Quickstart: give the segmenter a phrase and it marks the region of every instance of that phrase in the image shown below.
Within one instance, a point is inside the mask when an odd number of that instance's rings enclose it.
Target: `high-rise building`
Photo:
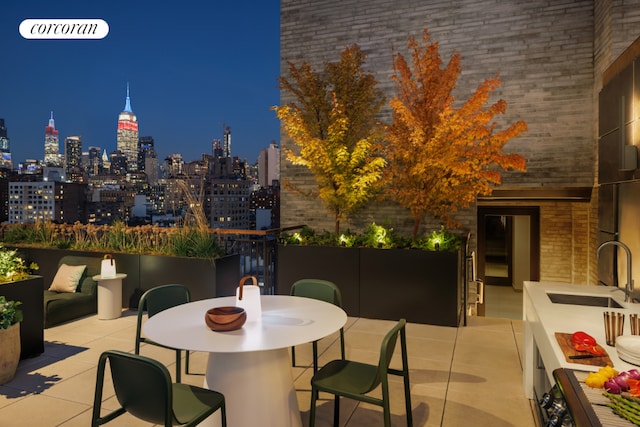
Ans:
[[[0,168],[12,169],[12,165],[10,149],[10,142],[8,136],[7,130],[4,119],[0,117]]]
[[[86,202],[86,184],[71,183],[48,181],[27,181],[23,182],[9,182],[9,196],[8,219],[9,223],[33,223],[41,221],[56,221],[71,224],[77,221],[86,222],[85,206]]]
[[[212,153],[214,157],[222,157],[224,153],[222,147],[221,140],[216,138],[217,139],[213,139],[212,144]]]
[[[145,160],[146,154],[154,150],[154,140],[152,136],[140,136],[138,142],[138,171],[145,171]]]
[[[268,148],[261,150],[258,157],[258,184],[263,187],[271,186],[274,181],[279,181],[280,177],[280,150],[276,143],[272,141]]]
[[[158,180],[159,176],[158,169],[158,159],[157,154],[152,147],[149,151],[145,152],[144,159],[144,169],[147,179],[150,184],[155,184]]]
[[[165,169],[167,170],[167,174],[168,178],[180,176],[183,172],[184,161],[181,154],[177,153],[173,153],[166,157],[164,161],[165,165]]]
[[[251,229],[251,223],[249,209],[249,202],[251,191],[250,187],[251,183],[247,180],[240,180],[232,178],[215,178],[208,181],[205,190],[205,199],[207,200],[208,216],[211,228],[234,229]]]
[[[65,139],[64,145],[65,167],[68,180],[72,182],[83,182],[82,173],[82,167],[81,163],[82,159],[82,145],[80,136],[70,136]]]
[[[45,128],[44,157],[44,164],[47,166],[62,166],[61,157],[59,151],[59,131],[55,129],[55,124],[52,110],[48,125]]]
[[[89,175],[97,175],[103,171],[103,165],[100,147],[92,146],[88,148],[87,166],[86,170]]]
[[[118,176],[125,176],[127,172],[127,158],[120,150],[116,150],[110,154],[109,160],[110,166],[110,174]]]
[[[127,82],[127,92],[124,110],[120,113],[118,118],[117,141],[117,148],[126,158],[128,171],[134,172],[138,170],[138,124],[136,115],[133,112],[131,106],[129,92],[129,85]]]
[[[223,138],[223,156],[226,157],[231,157],[231,131],[230,127],[225,125],[224,129]]]

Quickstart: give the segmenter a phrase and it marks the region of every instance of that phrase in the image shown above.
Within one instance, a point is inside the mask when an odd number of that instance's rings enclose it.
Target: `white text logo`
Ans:
[[[19,31],[22,37],[26,39],[101,39],[107,36],[109,29],[108,23],[101,19],[27,19],[22,21],[19,27]]]

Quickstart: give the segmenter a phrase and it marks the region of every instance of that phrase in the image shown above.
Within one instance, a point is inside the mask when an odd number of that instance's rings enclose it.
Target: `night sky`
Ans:
[[[90,146],[97,146],[109,153],[116,149],[116,130],[118,115],[124,108],[127,82],[130,86],[131,106],[138,119],[140,136],[153,136],[160,161],[170,153],[182,153],[186,161],[200,159],[202,153],[210,153],[213,138],[222,139],[223,123],[232,128],[232,155],[255,162],[259,151],[274,140],[279,144],[279,123],[270,107],[279,103],[277,80],[279,73],[279,0],[216,1],[194,1],[156,2],[137,0],[121,2],[5,0],[0,7],[0,117],[5,119],[14,165],[26,159],[42,159],[44,155],[44,131],[52,110],[60,138],[60,152],[66,136],[81,135],[84,152]],[[101,18],[109,24],[109,34],[103,40],[29,40],[22,38],[18,30],[20,23],[29,18]]]

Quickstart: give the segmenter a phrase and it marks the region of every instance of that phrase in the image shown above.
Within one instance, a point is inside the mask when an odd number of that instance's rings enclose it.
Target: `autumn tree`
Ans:
[[[499,87],[500,81],[497,76],[481,83],[469,99],[456,108],[452,92],[461,73],[460,54],[454,53],[445,67],[439,55],[438,42],[432,42],[426,29],[423,34],[422,45],[411,36],[407,43],[412,58],[410,65],[401,53],[396,53],[393,58],[394,76],[397,92],[390,102],[393,113],[392,125],[388,126],[386,156],[388,163],[385,180],[389,185],[387,194],[400,205],[408,209],[414,219],[413,238],[417,235],[421,222],[428,212],[450,226],[458,226],[451,214],[472,204],[479,195],[491,195],[492,185],[501,183],[501,169],[525,171],[525,159],[521,155],[504,153],[503,147],[511,139],[527,130],[526,122],[518,121],[500,131],[493,117],[506,112],[507,103],[501,99],[486,107],[489,95]]]
[[[345,48],[338,62],[326,62],[321,72],[313,70],[305,61],[299,65],[289,62],[289,77],[280,77],[280,88],[292,95],[293,100],[285,105],[274,108],[284,130],[294,143],[294,149],[284,149],[286,159],[294,164],[307,167],[314,177],[318,189],[305,192],[290,183],[284,184],[305,196],[319,198],[335,217],[335,233],[339,234],[340,222],[363,207],[373,196],[380,185],[385,161],[380,154],[381,148],[382,126],[376,118],[385,101],[381,91],[377,89],[377,82],[373,75],[364,71],[363,66],[366,56],[356,44]]]

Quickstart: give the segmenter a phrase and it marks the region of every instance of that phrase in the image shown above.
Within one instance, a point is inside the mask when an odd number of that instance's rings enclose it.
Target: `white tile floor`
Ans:
[[[522,321],[501,318],[471,318],[467,327],[457,328],[415,324],[408,324],[407,332],[414,426],[534,427],[531,404],[522,393]],[[102,351],[110,348],[133,352],[135,329],[135,313],[125,310],[122,317],[114,320],[100,320],[92,316],[45,330],[45,353],[38,357],[21,361],[15,380],[0,387],[0,427],[77,427],[90,425],[97,361]],[[380,340],[394,322],[350,317],[345,332],[347,358],[373,363],[377,361]],[[303,424],[308,425],[311,346],[306,344],[297,350],[297,361],[300,366],[293,369]],[[383,425],[380,408],[342,399],[341,425],[349,427]],[[392,425],[403,427],[406,423],[401,380],[392,377]],[[320,340],[321,364],[340,355],[336,335]],[[333,403],[326,395],[319,403],[316,426],[332,426]],[[174,352],[147,345],[141,352],[166,364],[173,374]],[[195,352],[192,356],[192,372],[205,372],[206,354]],[[126,415],[106,425],[123,426],[143,426],[147,424]],[[183,382],[201,385],[203,377],[199,375],[185,375]],[[105,390],[105,407],[113,408],[113,395]]]

